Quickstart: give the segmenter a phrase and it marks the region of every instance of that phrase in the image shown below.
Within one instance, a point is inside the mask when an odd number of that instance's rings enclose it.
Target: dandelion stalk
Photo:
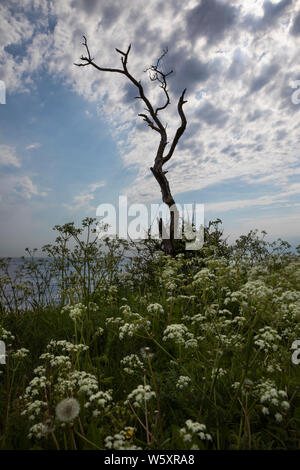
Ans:
[[[94,447],[99,450],[104,450],[98,446],[94,443],[88,439],[82,434],[75,430],[75,433],[86,442]]]

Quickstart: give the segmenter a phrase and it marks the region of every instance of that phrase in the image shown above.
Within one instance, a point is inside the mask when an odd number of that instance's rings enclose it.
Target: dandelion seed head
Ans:
[[[73,398],[69,398],[62,400],[56,407],[56,416],[59,421],[66,422],[72,421],[79,415],[80,407],[80,406],[77,400]]]

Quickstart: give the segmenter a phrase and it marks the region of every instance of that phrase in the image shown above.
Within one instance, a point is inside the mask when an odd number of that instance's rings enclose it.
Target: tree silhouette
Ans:
[[[80,67],[92,66],[101,72],[105,72],[118,73],[126,76],[130,82],[134,84],[138,90],[139,94],[136,98],[141,99],[146,106],[145,113],[138,114],[146,122],[149,127],[160,135],[160,139],[155,158],[154,165],[150,168],[161,189],[162,197],[163,202],[169,207],[170,213],[170,221],[169,234],[160,219],[159,229],[162,240],[162,245],[165,253],[173,255],[175,252],[175,245],[174,241],[177,228],[179,225],[179,216],[175,201],[171,192],[169,183],[166,175],[167,171],[163,170],[163,167],[172,157],[179,140],[186,129],[187,121],[183,109],[183,105],[187,102],[184,98],[186,89],[184,89],[178,101],[177,109],[181,122],[175,134],[168,150],[166,148],[169,142],[166,129],[158,115],[162,111],[168,107],[170,103],[170,99],[167,84],[167,77],[173,72],[164,73],[161,68],[161,62],[169,50],[165,49],[162,54],[157,60],[156,65],[152,65],[144,71],[149,71],[150,80],[154,81],[158,81],[163,91],[165,100],[161,106],[155,108],[146,96],[140,80],[138,81],[128,70],[128,59],[131,48],[130,44],[126,52],[116,49],[121,56],[122,68],[113,68],[103,67],[96,64],[90,53],[86,37],[82,36],[84,40],[83,44],[86,50],[86,55],[82,55],[80,59],[81,63],[73,64]]]

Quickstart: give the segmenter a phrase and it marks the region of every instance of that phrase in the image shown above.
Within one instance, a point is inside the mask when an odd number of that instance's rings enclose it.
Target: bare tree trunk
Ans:
[[[160,234],[162,241],[164,252],[171,255],[175,254],[175,232],[177,227],[175,225],[175,221],[178,221],[178,212],[175,201],[171,193],[169,183],[165,175],[165,172],[158,168],[154,165],[151,170],[159,185],[161,189],[163,202],[169,207],[170,218],[170,222],[169,231],[164,226],[161,218]],[[176,218],[175,213],[177,216]]]

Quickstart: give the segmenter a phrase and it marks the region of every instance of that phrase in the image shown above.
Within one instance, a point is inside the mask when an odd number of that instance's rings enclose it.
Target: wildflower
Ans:
[[[53,431],[53,428],[51,428],[47,425],[43,423],[36,423],[38,424],[34,424],[29,430],[28,438],[30,438],[30,439],[34,437],[38,439],[40,439],[44,437],[48,434]]]
[[[101,408],[105,408],[112,400],[112,390],[104,391],[99,390],[98,392],[94,394],[89,396],[89,400],[90,401],[85,404],[85,408],[87,408],[91,405],[100,407]]]
[[[213,368],[212,371],[211,375],[214,380],[215,376],[217,378],[221,377],[227,374],[227,371],[221,368]]]
[[[155,397],[155,392],[153,392],[150,385],[139,385],[138,387],[131,392],[128,396],[126,402],[125,400],[125,404],[129,404],[129,401],[134,400],[133,405],[139,408],[145,401],[149,401],[151,398]]]
[[[65,352],[80,352],[85,351],[89,349],[89,347],[83,344],[74,344],[65,340],[61,340],[57,341],[55,340],[51,340],[49,344],[47,346],[47,350],[52,350],[60,348]]]
[[[182,437],[184,442],[191,442],[194,437],[199,438],[204,441],[212,441],[212,437],[211,434],[207,433],[206,430],[206,425],[197,422],[193,422],[191,419],[187,419],[185,423],[185,427],[181,428],[180,431],[179,431]]]
[[[40,414],[43,407],[44,409],[47,407],[47,403],[40,400],[36,400],[32,402],[30,402],[28,403],[24,411],[22,411],[21,415],[28,415],[30,420],[32,420]]]
[[[232,384],[232,388],[237,389],[240,387],[240,382],[235,382]]]
[[[54,356],[50,361],[51,366],[54,367],[63,366],[69,369],[71,368],[71,362],[68,356],[61,355],[59,356]]]
[[[187,387],[191,382],[191,381],[190,377],[186,376],[180,376],[176,384],[176,388],[181,389],[183,389]]]
[[[83,317],[87,310],[87,307],[81,303],[78,303],[74,305],[68,305],[64,307],[63,308],[61,312],[62,313],[68,312],[70,317],[75,323],[83,320]]]
[[[151,325],[151,323],[150,322],[146,320],[138,314],[131,314],[131,316],[134,315],[134,320],[133,318],[132,323],[125,323],[121,326],[119,328],[119,339],[122,340],[127,336],[129,337],[133,337],[136,332],[140,329],[142,328],[149,329]]]
[[[215,279],[215,274],[211,272],[208,268],[202,268],[193,278],[194,280],[192,284],[196,286],[198,285],[202,287],[211,287]]]
[[[124,320],[120,317],[107,317],[105,321],[106,325],[116,325],[123,324],[124,322]]]
[[[286,410],[290,408],[290,404],[286,401],[282,401],[281,403],[281,407]]]
[[[0,339],[5,340],[7,342],[8,340],[12,340],[11,341],[15,339],[15,337],[11,332],[7,330],[2,327],[1,329],[0,327]]]
[[[156,314],[164,314],[164,311],[162,306],[158,303],[156,303],[148,305],[147,310],[149,313]]]
[[[29,354],[29,350],[25,348],[22,348],[18,350],[14,353],[13,352],[13,357],[16,358],[24,358]]]
[[[128,439],[128,440],[132,438],[134,433],[134,428],[132,428],[126,427],[128,428],[124,428],[126,429],[125,438]]]
[[[188,331],[187,327],[183,324],[173,324],[168,326],[167,327],[163,333],[163,341],[172,340],[177,344],[181,345],[185,345],[185,348],[192,347],[197,347],[197,340],[195,339],[193,334]]]
[[[283,390],[278,390],[275,385],[271,380],[266,380],[258,383],[254,389],[254,392],[260,396],[260,402],[264,405],[262,409],[263,414],[269,414],[269,409],[274,412],[275,419],[279,422],[282,420],[282,415],[278,412],[275,413],[276,407],[280,412],[281,409],[288,410],[290,406],[286,399],[287,393]],[[264,410],[267,409],[268,413]],[[268,404],[268,408],[266,407]]]
[[[95,336],[100,336],[104,333],[104,329],[102,327],[98,327],[95,332]]]
[[[56,407],[56,416],[59,421],[66,422],[72,421],[79,415],[80,407],[80,406],[77,400],[73,398],[69,398],[62,400]]]
[[[258,334],[254,337],[254,344],[258,346],[259,349],[265,352],[267,352],[271,350],[275,351],[279,348],[277,344],[274,344],[282,339],[280,335],[278,334],[276,330],[268,326],[265,327],[260,329]]]
[[[99,306],[93,302],[89,302],[88,306],[89,306],[90,311],[95,312],[99,310]]]
[[[151,359],[154,355],[154,353],[152,353],[150,348],[149,347],[145,347],[140,349],[140,353],[143,359]]]
[[[139,371],[144,369],[143,363],[140,360],[136,354],[132,354],[124,357],[120,362],[123,367],[124,372],[125,372],[131,375]]]
[[[130,427],[126,427],[118,433],[113,436],[107,436],[104,440],[106,449],[123,450],[141,450],[141,448],[134,445],[130,442],[128,442],[132,439],[135,429],[135,428]]]

